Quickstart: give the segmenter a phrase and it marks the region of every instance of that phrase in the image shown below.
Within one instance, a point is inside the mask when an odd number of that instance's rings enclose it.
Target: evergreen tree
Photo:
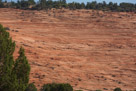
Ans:
[[[111,11],[113,10],[113,2],[109,2],[108,6]]]
[[[26,89],[25,91],[37,91],[37,89],[33,83],[30,83]]]
[[[97,9],[96,6],[97,6],[97,2],[96,1],[92,1],[94,2],[91,2],[90,7],[92,9]]]
[[[48,0],[46,3],[48,9],[54,8],[53,7],[53,1],[52,0]]]
[[[4,6],[4,5],[2,1],[3,0],[0,0],[0,8],[3,8]]]
[[[65,4],[66,4],[66,0],[62,0],[62,3]]]
[[[28,4],[30,5],[34,5],[35,3],[35,1],[33,0],[28,0]]]
[[[18,0],[17,0],[16,7],[17,8],[21,8],[21,2]]]
[[[85,4],[83,3],[81,3],[81,9],[84,9],[85,8]]]
[[[104,1],[103,0],[102,6],[103,10],[105,10],[107,6],[106,2]]]
[[[13,89],[15,85],[16,85],[13,80],[12,76],[11,72],[12,74],[13,63],[14,65],[13,53],[15,49],[15,42],[12,42],[12,40],[9,36],[9,33],[5,31],[5,30],[1,24],[0,27],[0,91],[9,91],[10,88],[10,91],[16,91],[14,90]]]
[[[29,77],[30,67],[28,63],[28,61],[24,53],[24,50],[21,46],[19,53],[20,54],[18,58],[14,64],[13,54],[15,49],[15,42],[12,42],[12,40],[9,36],[9,33],[5,31],[5,27],[4,29],[2,25],[0,25],[0,91],[25,91],[25,90],[27,86],[29,81]]]
[[[90,2],[87,2],[85,9],[86,7],[86,9],[90,9]]]
[[[28,9],[29,5],[29,2],[24,0],[21,0],[20,5],[21,3],[21,9]]]
[[[41,9],[46,9],[46,0],[40,0],[40,5]]]
[[[69,9],[73,10],[77,9],[76,8],[75,2],[70,3],[68,5]]]
[[[29,80],[30,66],[26,57],[24,53],[24,49],[21,47],[19,51],[19,56],[16,61],[13,71],[14,75],[15,73],[18,81],[18,86],[19,84],[18,88],[18,91],[25,91],[25,90],[28,85]]]

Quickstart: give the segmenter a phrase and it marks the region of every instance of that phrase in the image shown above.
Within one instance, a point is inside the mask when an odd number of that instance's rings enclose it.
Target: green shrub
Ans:
[[[43,91],[73,91],[73,89],[71,85],[69,84],[63,84],[65,83],[59,84],[53,83],[51,84],[47,84],[43,85],[42,89],[40,90]]]
[[[114,91],[123,91],[119,88],[115,88]]]
[[[33,83],[30,83],[26,89],[25,91],[37,91],[37,89]]]

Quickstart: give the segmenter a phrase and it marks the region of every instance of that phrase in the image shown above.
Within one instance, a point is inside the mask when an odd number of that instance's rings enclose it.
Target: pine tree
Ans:
[[[15,42],[12,42],[12,40],[9,36],[9,33],[5,31],[5,30],[1,24],[0,27],[0,91],[9,91],[10,88],[10,91],[13,91],[14,85],[13,87],[13,83],[15,84],[13,80],[12,75],[11,75],[14,62],[13,55],[13,53],[15,49]]]
[[[40,3],[41,9],[45,9],[46,7],[46,0],[40,0]]]
[[[0,8],[3,8],[4,6],[4,5],[2,1],[3,0],[0,0]]]
[[[15,42],[12,42],[12,39],[10,37],[8,31],[7,33],[1,24],[0,26],[0,91],[25,91],[26,88],[28,84],[29,80],[30,67],[27,59],[24,53],[24,50],[21,46],[19,53],[20,54],[18,58],[14,64],[13,54],[15,49]]]
[[[81,9],[84,9],[85,8],[85,4],[83,3],[81,3]]]
[[[66,0],[62,0],[62,1],[65,5],[67,2]]]
[[[35,3],[35,1],[33,0],[28,0],[28,4],[30,5],[34,5]]]
[[[14,74],[16,74],[18,82],[19,87],[18,85],[18,91],[25,91],[26,87],[27,88],[29,80],[30,66],[26,57],[24,53],[24,49],[21,47],[19,51],[19,57],[17,59],[13,70]]]
[[[37,89],[33,83],[30,83],[26,89],[25,91],[37,91]]]

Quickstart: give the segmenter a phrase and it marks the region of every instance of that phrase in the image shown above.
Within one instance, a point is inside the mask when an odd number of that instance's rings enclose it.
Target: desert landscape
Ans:
[[[106,12],[95,10],[85,10],[83,9],[79,10],[57,9],[52,9],[47,11],[43,10],[38,11],[36,10],[23,10],[6,8],[0,10],[1,14],[0,15],[0,23],[5,27],[11,28],[8,31],[13,39],[16,43],[16,51],[14,55],[17,59],[19,47],[22,46],[25,48],[25,52],[31,66],[30,81],[34,83],[39,90],[43,84],[55,82],[56,83],[69,83],[73,86],[74,90],[93,91],[99,89],[106,91],[110,91],[117,87],[121,87],[124,91],[129,90],[136,90],[136,13],[116,12]]]

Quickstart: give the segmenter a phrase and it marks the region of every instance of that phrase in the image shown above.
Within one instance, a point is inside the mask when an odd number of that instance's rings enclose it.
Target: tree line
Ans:
[[[100,3],[96,2],[97,1],[88,2],[86,3],[88,4],[75,2],[69,3],[68,4],[66,0],[59,0],[55,1],[49,0],[40,0],[37,2],[36,2],[33,0],[19,0],[16,2],[13,1],[9,2],[0,0],[0,7],[3,8],[10,8],[25,9],[29,9],[38,10],[47,9],[45,10],[53,8],[59,9],[64,8],[75,10],[76,9],[93,9],[98,10],[109,11],[124,12],[136,12],[136,4],[130,3],[126,3],[124,2],[119,4],[111,2],[107,3],[104,1]]]

